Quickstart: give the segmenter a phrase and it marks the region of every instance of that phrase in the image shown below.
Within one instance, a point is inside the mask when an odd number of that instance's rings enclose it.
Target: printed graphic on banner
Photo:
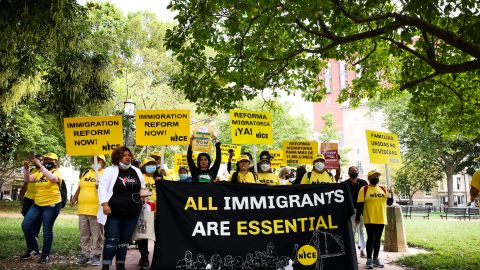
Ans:
[[[154,253],[151,269],[224,269],[224,265],[240,269],[358,269],[353,233],[351,229],[350,218],[353,213],[353,206],[347,184],[329,185],[289,186],[286,194],[284,189],[274,189],[259,185],[205,184],[160,181],[157,185],[157,207],[163,218],[156,221],[157,231]]]
[[[192,145],[192,151],[194,151],[210,153],[212,146],[212,140],[213,128],[209,125],[198,125],[194,130],[194,139]]]
[[[272,127],[272,118],[271,113],[265,112],[260,112],[244,110],[230,110],[230,120],[232,143],[235,144],[273,144]]]
[[[87,156],[105,154],[111,154],[115,148],[123,144],[122,116],[96,116],[94,117],[89,117],[67,118],[64,119],[64,130],[66,145],[67,155],[72,156]]]
[[[380,164],[401,165],[402,161],[399,144],[398,137],[396,134],[382,132],[369,130],[366,130],[366,135],[368,147],[369,152],[370,162],[376,164]]]
[[[338,147],[338,143],[321,143],[320,150],[320,151],[325,157],[325,167],[328,169],[336,169],[340,168],[340,163],[338,155],[339,148]]]
[[[271,161],[271,168],[279,169],[280,168],[286,166],[285,161],[283,157],[283,150],[269,150],[269,153],[274,157]]]
[[[232,158],[232,164],[236,164],[237,160],[241,153],[241,146],[237,145],[229,144],[221,144],[221,147],[222,163],[227,163],[228,161],[229,155],[229,151],[232,150],[234,151],[234,155]],[[216,151],[214,147],[214,152],[213,156],[216,156],[215,151]]]
[[[188,145],[190,138],[190,111],[186,110],[138,110],[136,113],[136,145]]]
[[[184,167],[188,168],[187,154],[175,154],[174,157],[174,164],[173,173],[177,174],[180,167]],[[192,156],[193,159],[195,164],[198,162],[196,162],[197,160],[198,154],[194,153]]]
[[[283,141],[283,147],[284,157],[286,164],[296,164],[300,165],[311,164],[316,157],[318,153],[318,143],[315,141]]]

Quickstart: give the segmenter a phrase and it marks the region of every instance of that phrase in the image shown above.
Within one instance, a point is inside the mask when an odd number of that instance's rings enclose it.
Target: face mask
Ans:
[[[314,168],[318,171],[322,171],[324,169],[325,165],[321,162],[318,162],[314,164]]]
[[[156,165],[149,165],[145,166],[145,172],[149,174],[153,174],[156,170],[157,169]]]
[[[377,177],[373,177],[369,179],[370,184],[375,185],[377,185],[379,182],[379,178]]]
[[[351,172],[353,173],[349,173],[349,176],[353,179],[358,177],[358,172]]]
[[[46,162],[42,165],[48,170],[50,170],[54,168],[55,164],[52,162]]]
[[[291,182],[293,182],[297,179],[294,177],[292,178],[287,179]]]
[[[131,164],[124,164],[121,162],[119,162],[119,165],[118,165],[120,169],[124,170],[128,170],[131,166]]]
[[[265,172],[270,170],[270,165],[268,164],[261,164],[261,170]]]
[[[98,164],[92,164],[91,167],[93,170],[100,170],[101,169],[101,165],[97,163]]]
[[[179,174],[179,176],[180,180],[184,180],[189,176],[186,174]]]

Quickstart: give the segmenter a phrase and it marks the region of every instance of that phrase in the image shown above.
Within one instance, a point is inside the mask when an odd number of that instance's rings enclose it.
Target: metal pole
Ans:
[[[96,186],[98,186],[98,165],[97,167],[98,162],[97,155],[94,155],[95,173]]]
[[[257,173],[258,173],[257,164],[257,157],[256,159],[257,155],[257,149],[256,145],[254,145],[252,146],[253,152],[253,156],[254,168],[254,172]]]
[[[164,163],[164,156],[165,146],[161,146],[161,164],[160,168],[163,169]]]
[[[390,188],[390,179],[389,172],[389,168],[388,164],[385,164],[386,177],[387,189],[388,191]]]

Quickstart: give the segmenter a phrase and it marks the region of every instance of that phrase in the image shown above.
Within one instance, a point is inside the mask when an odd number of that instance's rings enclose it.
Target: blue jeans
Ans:
[[[39,206],[35,204],[31,206],[26,215],[22,223],[22,229],[24,233],[26,241],[27,247],[29,250],[33,250],[37,252],[39,250],[37,241],[35,235],[35,225],[38,220],[41,220],[43,225],[43,241],[42,256],[49,256],[53,240],[53,226],[56,219],[61,209],[61,202],[51,206]]]
[[[124,264],[126,256],[128,245],[131,239],[133,233],[137,225],[139,216],[131,218],[124,218],[116,216],[109,215],[107,219],[106,223],[104,227],[105,235],[105,241],[103,249],[103,254],[102,265],[111,265],[114,256],[116,256],[116,263]]]
[[[21,212],[24,217],[25,217],[32,205],[33,207],[34,203],[34,200],[25,197],[23,200],[22,208]],[[42,222],[42,220],[40,219],[38,219],[33,226],[34,232],[35,232],[35,236],[38,237],[40,230]]]

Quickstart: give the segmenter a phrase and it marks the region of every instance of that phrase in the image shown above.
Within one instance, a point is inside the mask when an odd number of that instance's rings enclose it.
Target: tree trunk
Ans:
[[[447,177],[447,183],[448,201],[448,207],[454,207],[454,203],[453,184],[453,165],[451,164],[450,163],[447,167],[446,175]]]

